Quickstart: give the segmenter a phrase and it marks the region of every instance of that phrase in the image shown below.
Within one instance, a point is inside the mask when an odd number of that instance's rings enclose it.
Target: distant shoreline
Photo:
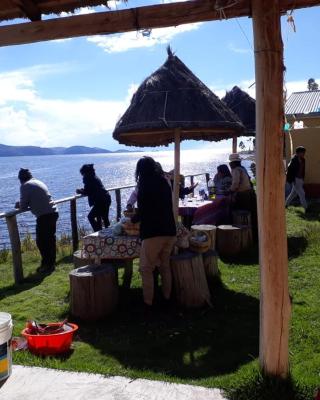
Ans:
[[[63,147],[55,147],[49,148],[34,146],[12,146],[0,144],[0,157],[10,157],[33,156],[41,156],[64,155],[81,155],[104,154],[108,154],[129,153],[136,151],[121,149],[114,151],[109,150],[96,147],[79,146]]]

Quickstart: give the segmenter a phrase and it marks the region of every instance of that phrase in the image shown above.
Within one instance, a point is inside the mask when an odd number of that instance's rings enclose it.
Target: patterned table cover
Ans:
[[[132,236],[124,235],[118,236],[114,235],[112,228],[107,228],[88,235],[83,238],[82,258],[94,259],[98,261],[102,259],[133,259],[139,257],[141,242],[138,236]]]
[[[103,259],[115,259],[128,260],[136,258],[139,258],[141,245],[141,241],[138,236],[120,235],[118,236],[113,233],[112,227],[110,227],[88,235],[83,238],[83,247],[81,253],[82,258],[94,260],[97,264]],[[186,241],[188,240],[189,232],[181,223],[177,223],[177,246],[182,247],[187,247]]]

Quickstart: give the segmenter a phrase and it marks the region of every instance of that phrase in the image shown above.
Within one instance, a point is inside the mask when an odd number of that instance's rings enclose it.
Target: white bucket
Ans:
[[[12,349],[11,342],[13,326],[12,319],[10,313],[0,312],[0,381],[7,379],[11,375],[12,367]]]

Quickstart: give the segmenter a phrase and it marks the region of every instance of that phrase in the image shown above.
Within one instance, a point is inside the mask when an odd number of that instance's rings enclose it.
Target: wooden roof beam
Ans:
[[[190,23],[201,22],[221,19],[222,17],[231,18],[247,16],[251,16],[251,4],[250,0],[241,0],[231,7],[225,9],[222,14],[220,10],[215,8],[212,0],[203,0],[201,1],[191,1],[148,6],[134,8],[115,11],[110,11],[84,15],[80,15],[46,20],[45,21],[33,22],[10,25],[0,27],[0,46],[4,46],[30,43],[51,40],[102,34],[111,34],[132,31],[142,29],[149,29],[173,26]],[[315,6],[320,4],[320,0],[281,0],[280,8],[280,12],[283,13],[294,8],[302,8]]]
[[[40,10],[33,0],[14,0],[13,2],[17,7],[21,9],[24,14],[32,21],[40,21],[41,19],[41,14]]]

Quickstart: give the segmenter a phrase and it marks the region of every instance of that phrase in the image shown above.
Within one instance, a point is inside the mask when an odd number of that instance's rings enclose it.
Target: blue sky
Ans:
[[[128,106],[132,95],[141,81],[166,61],[166,47],[169,43],[177,55],[196,75],[220,97],[236,84],[254,97],[254,87],[248,88],[254,81],[253,41],[251,19],[242,18],[225,21],[218,21],[152,30],[150,37],[145,37],[139,32],[63,40],[0,48],[0,143],[15,145],[64,146],[79,145],[98,146],[114,150],[121,147],[111,138],[115,123]],[[296,10],[293,14],[296,26],[296,34],[286,21],[286,16],[282,17],[282,32],[285,51],[286,85],[288,92],[305,90],[308,78],[312,77],[320,82],[319,32],[320,6],[302,10]],[[230,148],[229,143],[211,144],[190,142],[186,146]],[[158,1],[129,1],[127,6],[111,3],[112,7],[131,7],[150,4]],[[79,10],[83,14],[89,10]],[[173,2],[168,0],[159,2]]]

